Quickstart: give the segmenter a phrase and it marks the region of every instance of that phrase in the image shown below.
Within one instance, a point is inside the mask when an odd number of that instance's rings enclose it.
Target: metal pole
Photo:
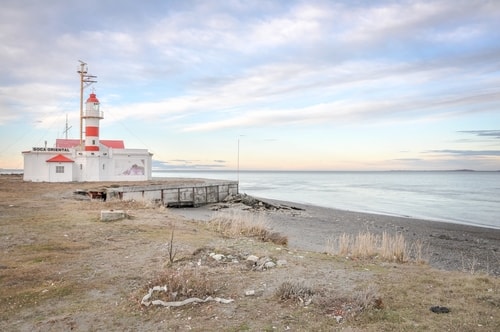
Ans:
[[[88,69],[86,63],[80,60],[79,59],[80,65],[78,72],[80,76],[80,146],[83,150],[83,120],[84,116],[83,109],[83,94],[84,88],[92,84],[98,82],[95,80],[97,76],[87,74]]]
[[[82,149],[83,145],[83,100],[84,80],[84,69],[85,63],[81,62],[80,67],[81,67],[79,72],[80,74],[80,146]]]
[[[239,166],[240,160],[239,162],[240,148],[240,139],[238,136],[237,152],[237,181],[239,184]]]

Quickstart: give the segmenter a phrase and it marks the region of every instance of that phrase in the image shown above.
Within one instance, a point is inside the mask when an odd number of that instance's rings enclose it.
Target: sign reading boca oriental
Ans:
[[[43,151],[44,152],[70,152],[69,149],[70,148],[63,148],[39,147],[34,147],[33,146],[32,151],[39,152]]]

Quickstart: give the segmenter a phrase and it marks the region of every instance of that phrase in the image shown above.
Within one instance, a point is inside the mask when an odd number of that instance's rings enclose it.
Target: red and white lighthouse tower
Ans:
[[[103,119],[103,114],[100,110],[100,104],[94,92],[92,92],[87,100],[84,114],[82,118],[85,119],[85,139],[84,150],[94,152],[99,151],[99,124],[101,119]]]

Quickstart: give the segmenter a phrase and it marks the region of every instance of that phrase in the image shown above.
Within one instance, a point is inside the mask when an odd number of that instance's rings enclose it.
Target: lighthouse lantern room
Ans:
[[[24,161],[24,181],[42,182],[99,181],[135,181],[150,180],[152,176],[152,154],[146,149],[126,149],[123,140],[100,140],[100,121],[105,117],[100,109],[100,103],[94,90],[90,94],[85,103],[85,108],[83,108],[83,94],[84,88],[96,82],[94,76],[87,74],[87,64],[81,61],[79,71],[80,77],[80,139],[57,139],[53,147],[33,147],[30,151],[23,151]],[[83,130],[83,122],[85,122],[85,130]],[[85,132],[85,140],[82,139]]]

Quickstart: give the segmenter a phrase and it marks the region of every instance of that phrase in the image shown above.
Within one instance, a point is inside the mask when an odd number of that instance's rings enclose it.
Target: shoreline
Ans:
[[[376,215],[406,219],[410,219],[417,220],[426,221],[434,223],[441,223],[450,225],[463,226],[467,226],[491,230],[500,231],[500,226],[491,225],[474,223],[465,221],[461,221],[452,219],[438,219],[428,218],[424,216],[420,217],[402,214],[393,213],[385,212],[354,210],[343,209],[310,204],[295,203],[289,202],[289,204],[297,204],[314,207],[335,210],[357,213],[364,214]],[[274,201],[279,201],[278,199]]]
[[[401,214],[396,212],[383,212],[367,210],[347,209],[314,204],[315,203],[299,202],[287,201],[279,199],[261,197],[248,194],[261,200],[279,202],[290,205],[315,207],[316,208],[327,209],[350,212],[364,214],[377,215],[389,217],[393,217],[407,219],[412,219],[432,222],[456,225],[468,226],[488,229],[500,231],[500,226],[495,225],[474,223],[469,221],[463,221],[452,219],[436,218],[421,216],[414,216],[405,214]]]
[[[274,211],[268,210],[264,211],[272,229],[288,237],[290,249],[294,249],[318,252],[326,252],[328,242],[344,234],[356,235],[365,231],[375,234],[386,232],[390,234],[401,233],[409,246],[421,240],[423,246],[423,257],[431,266],[439,269],[463,271],[473,273],[481,272],[500,277],[500,229],[495,229],[477,226],[413,218],[343,210],[329,208],[299,203],[263,198],[255,198],[263,202],[286,207],[294,207],[299,209],[281,209]],[[216,213],[233,210],[249,210],[240,205],[221,203],[217,203],[196,208],[190,208],[172,209],[171,211],[186,218],[202,221],[210,220]],[[212,210],[214,205],[223,206],[227,205],[217,211]]]

